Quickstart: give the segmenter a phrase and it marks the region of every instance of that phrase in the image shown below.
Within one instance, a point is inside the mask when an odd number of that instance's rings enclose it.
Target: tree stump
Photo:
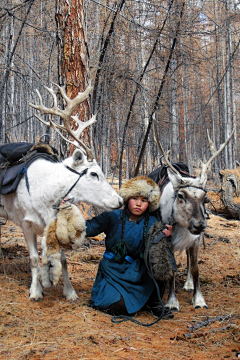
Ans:
[[[235,169],[233,169],[221,170],[219,174],[220,174],[221,184],[221,199],[225,207],[226,211],[226,213],[230,215],[228,216],[234,219],[240,220],[240,199],[239,195],[240,183],[240,166],[239,166]]]

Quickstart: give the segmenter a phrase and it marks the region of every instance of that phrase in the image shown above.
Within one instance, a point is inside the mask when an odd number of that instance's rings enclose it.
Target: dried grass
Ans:
[[[148,329],[129,322],[113,324],[110,316],[89,307],[91,289],[104,248],[97,241],[94,245],[87,243],[78,252],[66,251],[71,281],[80,298],[79,303],[69,303],[62,297],[62,281],[54,288],[44,290],[45,296],[43,302],[32,302],[27,299],[31,278],[27,248],[21,233],[12,223],[2,228],[2,244],[6,268],[6,277],[4,276],[2,261],[0,267],[0,283],[1,291],[0,314],[0,360],[21,360],[26,359],[37,360],[42,359],[46,360],[109,359],[121,360],[156,359],[180,360],[191,359],[208,360],[229,358],[236,359],[240,352],[239,343],[240,339],[239,330],[240,322],[237,316],[240,312],[239,246],[240,234],[238,221],[230,221],[212,215],[208,223],[206,242],[206,249],[200,248],[199,264],[202,291],[210,309],[193,310],[191,303],[191,294],[183,292],[182,287],[186,272],[186,254],[177,255],[176,259],[179,267],[176,290],[181,306],[179,311],[172,320],[163,320]],[[235,316],[230,323],[224,322],[211,324],[205,329],[206,333],[199,337],[184,339],[184,334],[189,333],[189,327],[205,319],[227,314]],[[154,321],[151,315],[141,311],[135,318],[145,323]],[[227,242],[220,239],[229,239]]]

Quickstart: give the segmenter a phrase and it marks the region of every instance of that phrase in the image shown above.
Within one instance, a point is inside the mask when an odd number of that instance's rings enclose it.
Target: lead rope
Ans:
[[[153,280],[157,290],[158,299],[162,307],[162,311],[161,314],[154,322],[150,323],[143,323],[137,320],[130,316],[126,315],[113,316],[111,319],[112,324],[113,323],[117,323],[117,324],[121,323],[125,321],[130,321],[144,327],[149,327],[155,324],[161,320],[162,319],[165,312],[165,308],[162,302],[158,285],[155,279],[153,277]]]

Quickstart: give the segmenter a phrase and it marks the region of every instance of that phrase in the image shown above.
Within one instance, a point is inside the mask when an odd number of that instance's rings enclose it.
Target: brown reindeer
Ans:
[[[234,132],[234,130],[226,141],[220,147],[218,151],[212,151],[212,155],[206,163],[202,163],[201,173],[199,177],[195,177],[188,175],[183,176],[170,162],[167,157],[160,142],[155,127],[155,137],[158,145],[168,166],[167,171],[169,181],[165,185],[161,190],[160,209],[161,219],[163,223],[172,225],[172,238],[171,243],[173,252],[186,250],[187,256],[187,278],[184,284],[184,290],[193,292],[192,303],[195,308],[208,308],[200,289],[199,276],[198,259],[199,245],[203,239],[204,234],[207,224],[206,213],[204,205],[208,200],[206,188],[207,176],[206,171],[210,164],[229,142]],[[175,273],[170,281],[169,288],[169,294],[165,306],[174,310],[179,310],[179,304],[175,292]]]

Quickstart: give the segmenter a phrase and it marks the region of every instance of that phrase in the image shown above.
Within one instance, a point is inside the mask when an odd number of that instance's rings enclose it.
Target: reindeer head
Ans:
[[[234,132],[234,129],[233,131],[225,143],[221,145],[218,151],[212,151],[213,153],[211,157],[206,163],[202,163],[201,175],[198,177],[193,177],[189,175],[188,177],[183,177],[170,162],[164,151],[157,134],[156,128],[154,126],[154,133],[156,141],[168,166],[168,174],[170,182],[164,189],[161,195],[160,204],[161,215],[164,222],[166,223],[171,222],[189,230],[191,234],[198,235],[206,229],[206,214],[204,204],[208,202],[205,189],[207,178],[206,170],[215,157],[222,151],[229,141]]]
[[[208,202],[205,189],[204,190],[205,184],[201,184],[199,178],[187,177],[182,178],[179,174],[175,172],[170,168],[168,168],[168,175],[170,182],[169,186],[173,188],[172,205],[172,222],[177,224],[188,229],[193,235],[198,235],[206,229],[206,213],[204,205]],[[162,213],[164,213],[164,208],[162,208]],[[168,191],[166,187],[166,195]],[[162,204],[161,200],[159,204]]]

